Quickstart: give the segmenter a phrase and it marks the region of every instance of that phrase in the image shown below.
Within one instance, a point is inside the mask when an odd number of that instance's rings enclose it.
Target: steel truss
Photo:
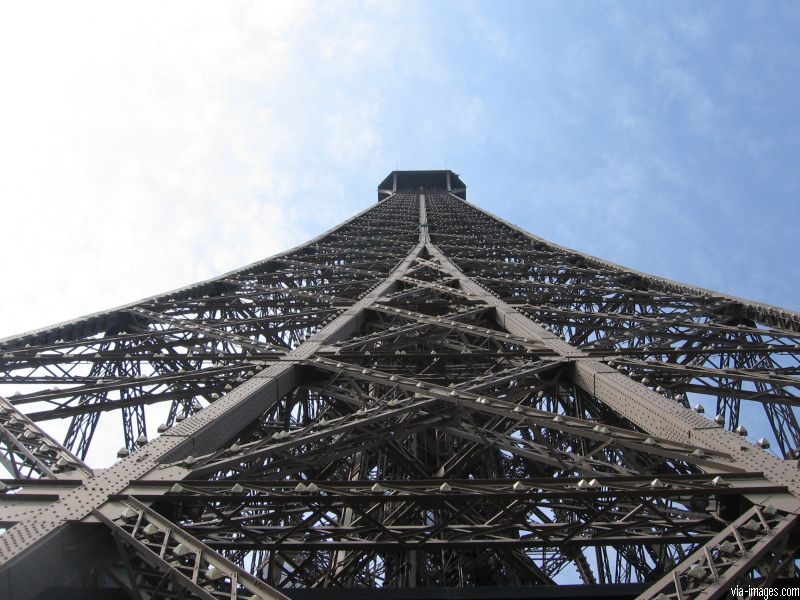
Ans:
[[[88,598],[101,587],[115,587],[133,598],[283,598],[346,589],[400,590],[411,599],[415,587],[457,598],[458,588],[525,588],[546,596],[550,586],[572,582],[652,599],[723,597],[733,585],[766,586],[797,577],[799,493],[800,315],[635,272],[536,238],[464,201],[465,190],[396,190],[398,177],[389,175],[379,203],[303,246],[205,282],[116,309],[0,341],[0,460],[8,475],[0,484],[0,597],[34,598],[50,589],[84,590]],[[117,460],[108,468],[92,470],[86,463],[108,452],[110,419],[118,422]],[[771,431],[776,453],[747,441],[744,414],[751,428]]]

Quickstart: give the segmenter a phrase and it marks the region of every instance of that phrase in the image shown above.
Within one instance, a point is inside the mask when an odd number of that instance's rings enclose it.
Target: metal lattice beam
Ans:
[[[794,461],[800,441],[797,413],[800,366],[800,319],[797,314],[642,274],[537,239],[464,201],[464,189],[397,189],[396,181],[415,181],[413,171],[391,182],[378,204],[303,246],[203,283],[0,342],[0,453],[7,474],[0,497],[0,589],[12,598],[32,598],[48,585],[79,588],[88,581],[119,587],[132,597],[282,598],[301,588],[424,588],[450,594],[453,588],[539,586],[581,582],[591,586],[648,585],[644,598],[712,598],[723,594],[735,583],[759,586],[795,575],[800,483]],[[79,578],[63,568],[65,553],[89,526],[105,532],[108,556],[89,555]],[[90,470],[84,462],[109,451],[104,425],[111,417],[121,421],[117,459],[109,468]],[[761,429],[774,439],[779,456],[746,441],[741,421],[759,407]],[[716,412],[711,420],[689,407],[695,402]],[[65,443],[56,442],[47,429],[61,430]],[[449,181],[434,172],[419,181]]]

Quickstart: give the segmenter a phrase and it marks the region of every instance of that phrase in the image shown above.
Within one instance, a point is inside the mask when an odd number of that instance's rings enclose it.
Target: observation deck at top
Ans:
[[[455,172],[448,170],[427,170],[397,171],[392,171],[378,186],[378,202],[382,201],[394,193],[405,191],[448,191],[462,199],[466,200],[466,186]]]

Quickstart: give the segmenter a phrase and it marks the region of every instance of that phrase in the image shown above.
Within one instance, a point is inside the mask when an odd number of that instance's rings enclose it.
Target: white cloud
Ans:
[[[709,18],[705,15],[699,14],[684,13],[674,15],[672,21],[675,29],[691,41],[700,42],[706,42],[711,36],[711,26]]]
[[[660,72],[660,78],[663,85],[666,103],[675,102],[683,113],[689,125],[699,133],[707,134],[715,132],[714,123],[716,112],[716,107],[710,95],[699,81],[692,75],[688,69],[675,65],[665,65]]]
[[[473,34],[480,42],[484,44],[495,57],[503,61],[509,61],[515,58],[516,54],[515,47],[515,40],[509,38],[509,32],[490,17],[485,10],[479,10],[480,4],[469,2],[463,4],[462,8],[473,30]]]
[[[479,96],[472,96],[460,102],[455,111],[455,120],[457,128],[473,143],[477,143],[481,141],[485,138],[485,127],[484,123],[485,109],[483,99]]]
[[[323,136],[327,141],[329,154],[337,164],[364,164],[378,147],[380,140],[378,131],[380,127],[381,103],[380,96],[367,89],[354,96],[335,95],[329,99],[328,113],[324,117],[324,127]]]
[[[710,34],[708,19],[702,15],[687,15],[665,20],[646,20],[627,15],[618,14],[612,20],[629,35],[634,35],[638,42],[633,45],[632,62],[643,73],[647,73],[647,80],[652,87],[648,94],[657,100],[662,120],[672,111],[681,116],[686,123],[696,134],[710,136],[717,134],[719,109],[708,82],[699,76],[694,64],[696,53],[700,51]]]
[[[349,5],[333,16],[307,2],[209,3],[188,2],[120,4],[98,3],[7,5],[0,21],[1,84],[5,91],[0,98],[0,145],[3,251],[0,261],[5,283],[0,318],[0,337],[121,303],[204,278],[294,245],[334,223],[322,217],[303,219],[302,213],[318,214],[312,204],[327,202],[309,182],[322,177],[314,152],[333,154],[341,167],[380,156],[380,96],[343,95],[330,113],[307,114],[331,89],[309,39],[330,50],[330,64],[353,72],[358,61],[372,60],[387,40],[367,21],[352,31],[362,42],[350,48],[340,26],[327,29],[329,19],[347,20]],[[337,209],[326,204],[323,217],[341,219],[351,213],[352,203]],[[297,201],[302,192],[311,196],[304,205]]]
[[[634,89],[626,88],[617,92],[611,99],[611,103],[616,121],[622,128],[631,134],[639,136],[648,136],[652,135],[654,127],[649,114],[649,108],[647,104],[640,94]]]

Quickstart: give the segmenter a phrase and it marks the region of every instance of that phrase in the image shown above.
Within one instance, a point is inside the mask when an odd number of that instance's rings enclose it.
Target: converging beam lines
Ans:
[[[449,172],[398,172],[385,180],[378,204],[302,246],[199,284],[0,342],[0,412],[0,463],[12,478],[0,481],[0,588],[11,597],[32,600],[48,586],[113,585],[133,598],[282,598],[355,589],[419,599],[519,589],[537,596],[578,578],[587,585],[578,595],[637,594],[653,583],[647,597],[705,598],[718,596],[734,582],[771,586],[777,578],[796,576],[799,478],[794,464],[764,451],[771,441],[785,457],[797,457],[800,366],[800,315],[643,274],[535,238],[465,202],[460,178]],[[117,462],[92,472],[82,461],[108,442],[110,415],[122,421]],[[750,417],[759,402],[769,439],[750,444],[739,414]],[[38,423],[67,432],[60,445]]]
[[[689,445],[675,445],[664,440],[657,440],[650,435],[617,428],[612,428],[592,422],[539,410],[528,406],[516,405],[501,399],[489,398],[463,390],[430,384],[405,376],[398,376],[322,358],[313,361],[314,366],[337,372],[344,370],[349,372],[353,377],[395,387],[414,394],[439,400],[476,412],[517,419],[531,425],[605,441],[613,440],[615,444],[628,444],[632,449],[686,460],[700,464],[713,455],[719,460],[725,460],[726,455]]]

